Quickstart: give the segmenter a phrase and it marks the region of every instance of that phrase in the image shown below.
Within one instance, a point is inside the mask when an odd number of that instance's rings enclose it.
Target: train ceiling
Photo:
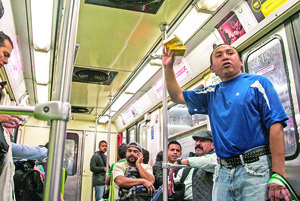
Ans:
[[[162,3],[156,11],[156,14],[150,14],[145,12],[128,10],[105,6],[90,4],[91,0],[81,0],[77,36],[77,42],[80,43],[80,47],[75,64],[75,69],[87,70],[91,70],[100,72],[100,80],[105,78],[110,79],[112,74],[115,76],[108,84],[104,85],[103,82],[83,82],[73,79],[70,104],[74,107],[93,108],[93,110],[86,113],[71,113],[76,120],[84,120],[95,121],[95,116],[102,113],[109,103],[109,96],[115,96],[122,88],[124,84],[147,54],[156,42],[160,39],[161,33],[159,25],[164,22],[171,23],[177,15],[190,1],[184,0],[174,0],[156,1]],[[88,71],[86,76],[91,75]],[[102,1],[105,2],[113,2],[111,1]]]

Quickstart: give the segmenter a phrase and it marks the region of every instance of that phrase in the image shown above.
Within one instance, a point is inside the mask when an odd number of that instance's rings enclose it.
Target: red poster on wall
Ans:
[[[240,21],[236,15],[232,10],[229,14],[224,17],[222,21],[215,26],[216,30],[217,29],[221,36],[224,42],[225,43],[230,45],[236,41],[239,38],[246,33],[245,30]]]

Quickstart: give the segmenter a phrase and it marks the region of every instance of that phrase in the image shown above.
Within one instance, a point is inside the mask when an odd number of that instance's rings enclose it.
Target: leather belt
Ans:
[[[243,154],[238,155],[228,158],[222,159],[218,158],[218,163],[228,168],[232,168],[242,164],[245,163],[252,163],[258,161],[260,156],[267,155],[271,154],[269,146],[260,146],[247,151]],[[243,159],[243,163],[242,161]]]

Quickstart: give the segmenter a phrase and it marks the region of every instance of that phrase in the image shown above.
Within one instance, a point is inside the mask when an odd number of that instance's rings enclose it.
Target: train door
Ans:
[[[92,173],[90,170],[90,160],[95,152],[96,151],[98,151],[98,146],[100,141],[103,140],[107,141],[107,136],[108,136],[107,132],[97,132],[96,141],[95,143],[95,132],[93,131],[86,131],[84,135],[83,150],[83,156],[81,161],[82,165],[82,181],[81,196],[81,200],[87,201],[95,199],[94,198],[94,190],[92,186]],[[117,133],[112,132],[110,140],[111,140],[110,147],[109,146],[110,152],[109,163],[111,164],[116,161],[117,139]],[[95,145],[95,150],[94,148]]]
[[[242,53],[244,60],[245,71],[252,74],[259,74],[268,77],[276,89],[285,110],[289,118],[287,122],[287,127],[284,128],[285,136],[286,158],[286,174],[287,178],[299,193],[300,189],[300,183],[298,171],[300,166],[300,158],[298,157],[299,151],[299,133],[298,128],[300,124],[299,107],[299,100],[297,96],[297,90],[299,90],[299,80],[294,78],[299,76],[299,62],[292,63],[292,61],[299,60],[299,56],[296,51],[291,51],[292,48],[297,47],[297,44],[291,42],[295,37],[299,37],[299,32],[293,30],[293,25],[289,19],[267,35],[254,44]],[[299,13],[293,18],[298,19],[298,28],[300,24]]]
[[[66,171],[66,178],[64,194],[65,201],[79,201],[80,199],[81,194],[82,172],[82,162],[81,164],[82,159],[83,137],[83,132],[81,131],[67,131],[67,137],[65,143],[65,149],[63,165]]]

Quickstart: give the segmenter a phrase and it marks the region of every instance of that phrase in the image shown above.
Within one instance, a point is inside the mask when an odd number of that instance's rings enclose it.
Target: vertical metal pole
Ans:
[[[110,147],[111,137],[111,106],[109,109],[109,114],[108,129],[107,143],[108,145],[107,157],[106,170],[106,175],[107,175],[109,170],[110,156],[110,149],[111,145]],[[113,97],[113,96],[110,95],[109,98],[109,104],[111,105]]]
[[[95,151],[97,148],[97,130],[98,120],[98,116],[96,113],[95,120],[95,126],[94,141],[94,145],[93,150]],[[92,173],[92,182],[91,187],[92,185],[91,192],[91,201],[93,201],[93,177],[94,173]]]
[[[167,109],[167,91],[166,87],[165,78],[164,69],[162,69],[162,73],[163,91],[163,135],[163,163],[167,163],[168,161],[167,151],[168,149],[167,145],[168,143],[168,128]],[[168,188],[168,179],[167,170],[165,167],[163,170],[163,201],[167,201],[168,200],[168,196],[167,192]],[[167,23],[164,23],[160,24],[160,29],[162,33],[162,40],[165,40],[166,38],[167,33],[168,25]]]
[[[63,16],[63,22],[61,30],[60,41],[58,52],[58,59],[56,77],[54,88],[53,101],[69,102],[70,100],[71,86],[74,62],[74,54],[76,41],[78,18],[80,0],[73,0],[71,1],[65,1],[66,4]],[[64,148],[65,143],[67,122],[60,120],[52,120],[51,122],[48,158],[45,192],[44,201],[59,201],[60,199],[61,181],[63,164]]]

